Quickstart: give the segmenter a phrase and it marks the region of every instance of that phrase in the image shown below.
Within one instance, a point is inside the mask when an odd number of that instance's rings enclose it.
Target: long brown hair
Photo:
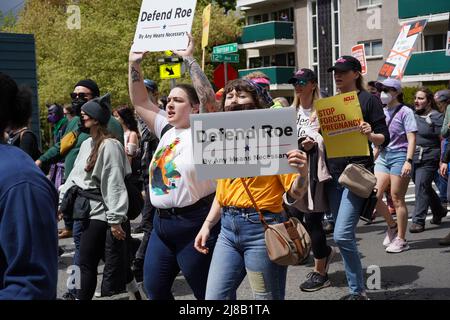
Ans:
[[[359,76],[356,80],[356,86],[359,91],[366,91],[366,89],[363,75],[359,72],[358,71],[359,75]]]
[[[114,138],[108,131],[107,126],[108,125],[105,125],[99,124],[91,128],[91,135],[93,139],[94,145],[92,149],[86,164],[85,171],[88,172],[92,171],[96,163],[98,157],[98,153],[101,146],[105,139]]]
[[[425,93],[426,95],[427,102],[430,104],[432,109],[438,111],[439,111],[438,107],[434,99],[434,95],[432,91],[428,88],[424,86],[421,86],[416,92],[416,93],[420,91],[421,92]]]

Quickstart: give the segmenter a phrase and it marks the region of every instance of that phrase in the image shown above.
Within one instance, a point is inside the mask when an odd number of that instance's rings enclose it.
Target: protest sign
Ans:
[[[369,156],[369,151],[368,140],[366,136],[360,133],[359,125],[363,119],[362,113],[358,97],[355,91],[335,96],[318,100],[314,104],[319,120],[326,148],[328,158],[334,158],[356,156]]]
[[[410,58],[416,40],[427,24],[427,20],[426,19],[415,22],[407,23],[402,26],[400,33],[388,57],[379,72],[378,78],[379,82],[388,78],[394,78],[400,80],[402,79],[407,64]]]
[[[187,34],[191,32],[192,24],[195,12],[196,0],[165,0],[160,2],[152,0],[143,0],[136,29],[132,51],[136,52],[153,51],[162,51],[174,49],[186,49],[188,44],[188,39]]]
[[[351,50],[352,56],[360,61],[362,69],[362,75],[366,75],[367,73],[367,63],[366,59],[365,52],[364,44],[361,44],[353,46]]]
[[[286,153],[291,150],[298,149],[296,129],[296,113],[295,108],[252,110],[191,115],[190,120],[193,143],[193,154],[197,177],[201,180],[219,178],[229,178],[263,176],[298,172],[288,164]]]

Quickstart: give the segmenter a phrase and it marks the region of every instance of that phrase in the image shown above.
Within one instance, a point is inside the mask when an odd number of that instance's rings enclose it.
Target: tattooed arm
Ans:
[[[213,89],[208,79],[197,62],[193,57],[194,45],[193,37],[188,33],[189,40],[189,44],[186,50],[182,51],[173,51],[178,55],[182,57],[188,67],[192,83],[196,91],[199,98],[200,104],[200,113],[214,112],[219,111],[215,99],[215,94]]]
[[[151,130],[154,131],[154,124],[156,116],[160,110],[156,105],[151,102],[148,96],[147,91],[143,82],[143,79],[141,67],[141,63],[145,53],[138,53],[130,52],[129,59],[129,93],[131,101],[136,111],[139,115],[146,123]]]

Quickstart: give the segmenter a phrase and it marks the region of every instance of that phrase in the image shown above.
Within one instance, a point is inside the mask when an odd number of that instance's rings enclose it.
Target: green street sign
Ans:
[[[224,54],[238,52],[238,44],[236,43],[230,43],[228,44],[222,45],[214,47],[213,48],[213,54]]]
[[[235,63],[239,63],[239,54],[214,54],[213,52],[211,60],[213,62],[222,62]]]

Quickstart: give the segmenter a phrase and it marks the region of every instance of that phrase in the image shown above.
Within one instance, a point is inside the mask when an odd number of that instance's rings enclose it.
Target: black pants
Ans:
[[[414,163],[413,168],[412,175],[415,186],[415,198],[416,202],[412,222],[424,226],[429,206],[433,214],[434,215],[441,215],[445,209],[443,208],[439,197],[436,193],[432,186],[436,171],[439,165],[439,161],[433,160],[429,160],[419,163]]]
[[[326,257],[330,254],[331,248],[327,245],[326,240],[326,235],[323,229],[322,223],[323,219],[323,213],[304,213],[306,228],[309,234],[311,239],[311,243],[313,254],[315,259],[322,259]]]
[[[123,252],[126,252],[127,242],[122,240],[117,240],[112,236],[110,227],[103,221],[91,219],[86,223],[86,227],[81,236],[79,257],[79,261],[81,274],[81,287],[78,291],[77,298],[81,300],[91,300],[95,292],[97,281],[97,270],[100,259],[105,258],[105,265],[115,265],[114,270],[106,271],[110,278],[114,278],[114,283],[119,283],[124,289],[126,280],[126,272],[123,268],[127,265],[127,260]]]
[[[141,223],[144,234],[143,238],[139,247],[136,253],[136,259],[144,260],[150,236],[153,229],[153,221],[155,214],[156,210],[151,203],[150,198],[149,189],[148,191],[148,184],[145,188],[145,192],[144,205],[142,212],[142,221]]]

